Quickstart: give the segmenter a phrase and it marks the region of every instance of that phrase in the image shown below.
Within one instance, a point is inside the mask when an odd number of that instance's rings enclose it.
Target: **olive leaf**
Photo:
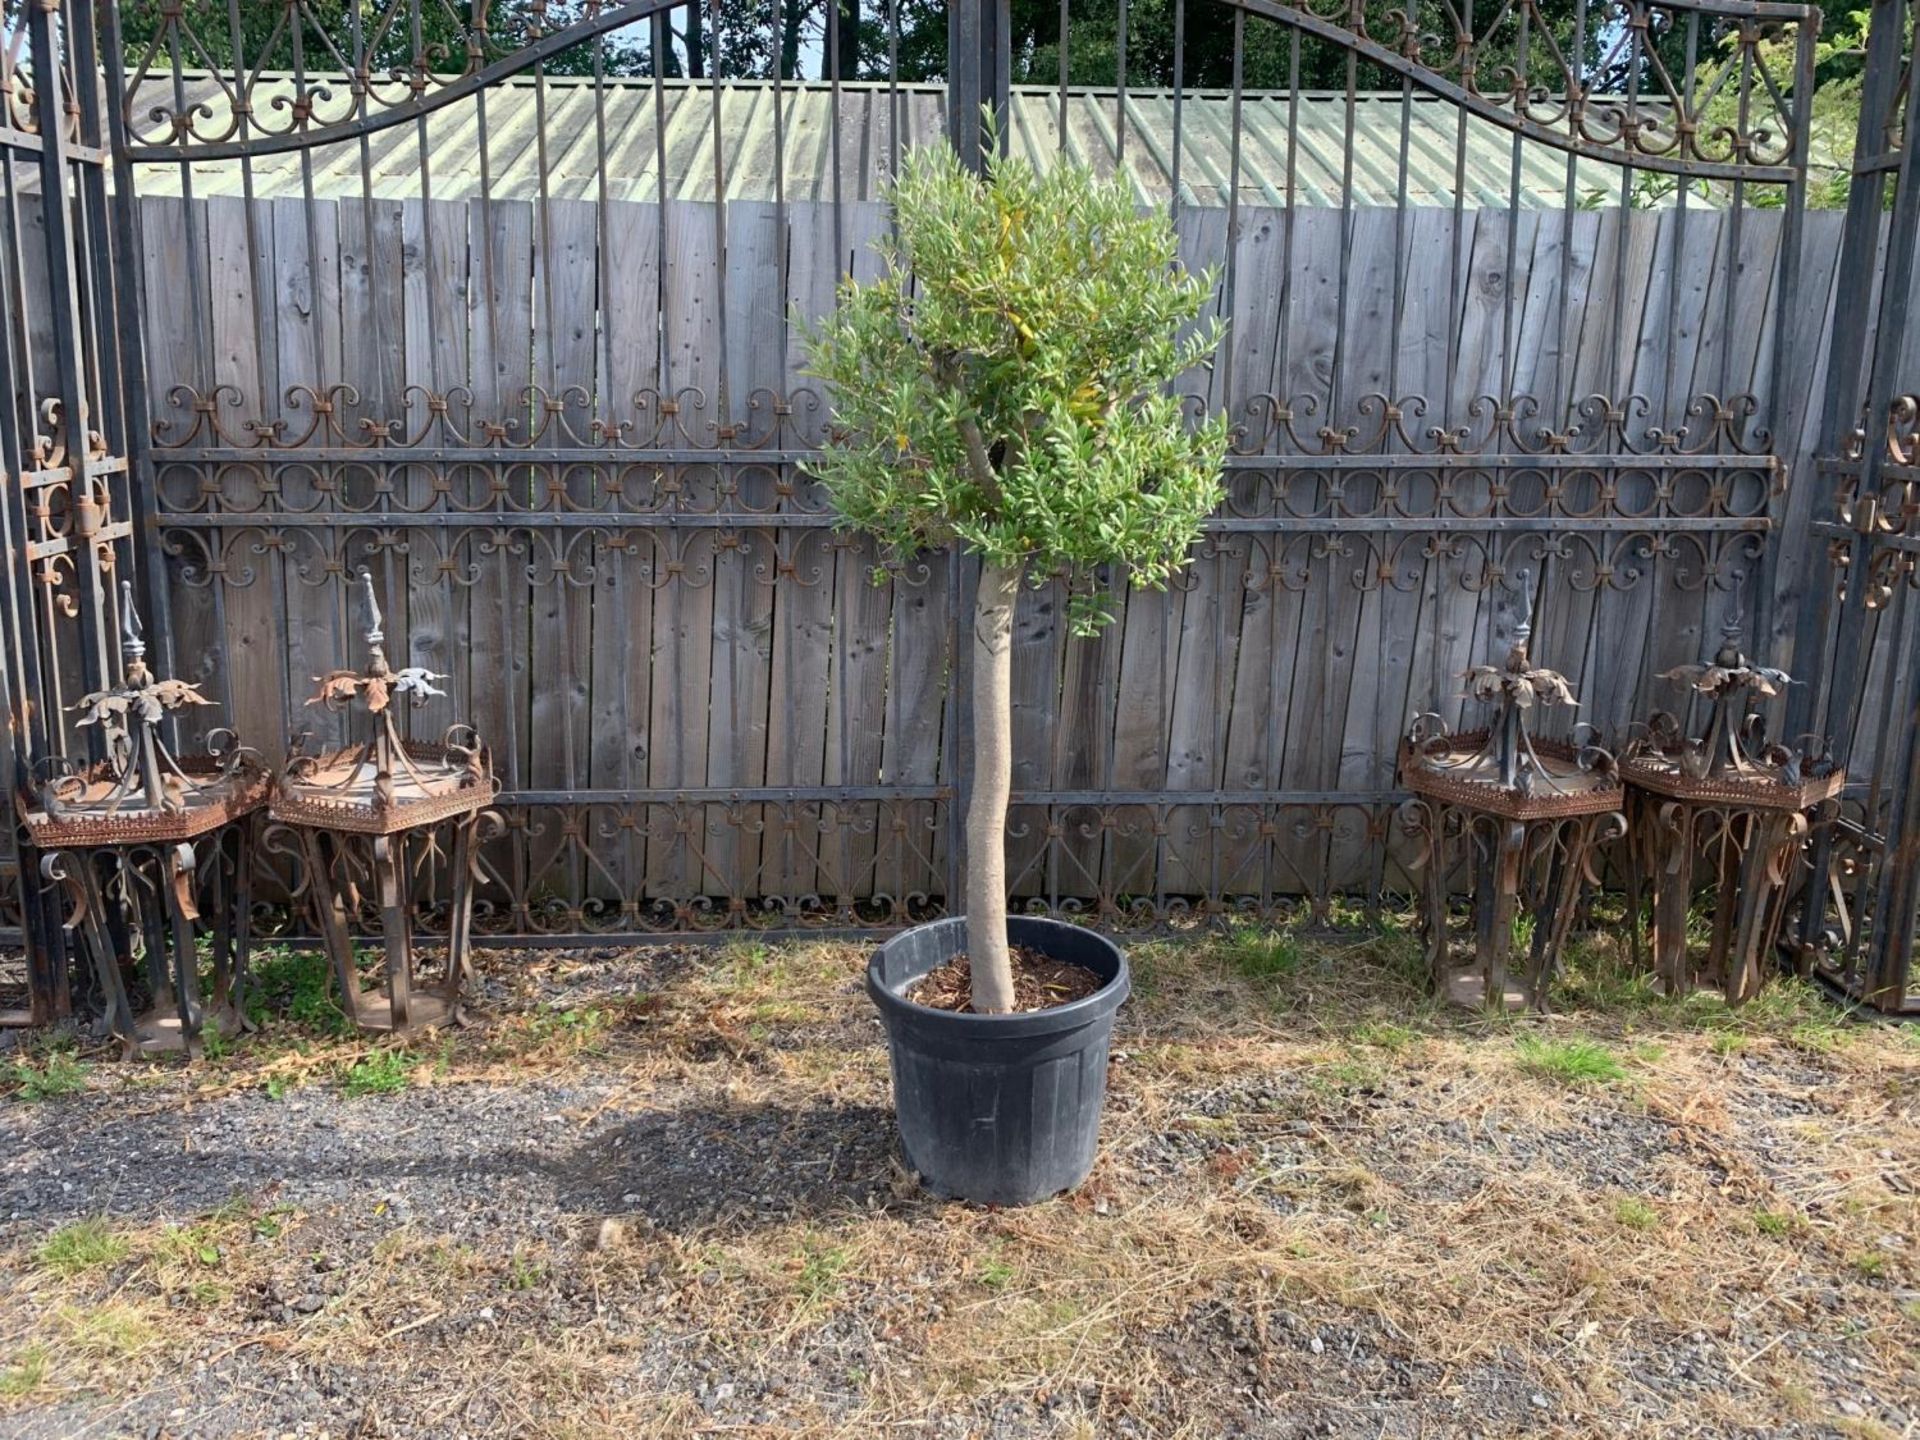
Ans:
[[[881,240],[878,276],[842,284],[838,304],[808,337],[808,372],[825,380],[836,410],[834,430],[811,468],[843,518],[899,555],[956,542],[990,562],[1068,577],[1070,627],[1087,634],[1113,619],[1089,583],[1099,566],[1124,566],[1128,585],[1160,588],[1183,565],[1206,517],[1222,499],[1221,465],[1229,438],[1225,415],[1190,419],[1173,382],[1208,362],[1223,332],[1208,310],[1216,277],[1183,268],[1166,215],[1138,209],[1131,188],[1065,163],[1042,172],[1020,156],[1000,157],[984,178],[965,170],[947,145],[910,151],[890,192],[897,234]]]

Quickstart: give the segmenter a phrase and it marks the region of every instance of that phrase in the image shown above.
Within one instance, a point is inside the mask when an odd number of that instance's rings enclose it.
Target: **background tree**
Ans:
[[[958,543],[983,561],[972,638],[974,717],[973,789],[966,819],[968,940],[975,1011],[1007,1011],[1014,1003],[1006,927],[1005,830],[1011,778],[1010,650],[1013,615],[1022,580],[1124,564],[1134,585],[1161,586],[1180,565],[1221,493],[1220,468],[1228,438],[1224,415],[1190,427],[1171,388],[1175,378],[1213,354],[1219,327],[1199,321],[1214,280],[1179,268],[1173,230],[1163,212],[1137,213],[1129,189],[1066,163],[1041,174],[1022,158],[1000,159],[976,177],[942,144],[909,154],[891,196],[898,238],[882,245],[879,278],[843,284],[838,307],[809,338],[810,369],[829,386],[837,432],[813,466],[845,520],[899,554]],[[1075,585],[1074,626],[1083,633],[1105,621],[1088,590]]]
[[[297,57],[308,75],[337,72],[355,56],[355,32],[374,67],[411,69],[417,24],[420,50],[437,73],[465,70],[469,37],[483,24],[488,59],[516,51],[534,38],[574,23],[586,13],[589,0],[482,0],[477,4],[447,4],[434,0],[254,0],[229,7],[227,0],[180,0],[177,28],[170,32],[163,0],[129,0],[121,10],[122,37],[130,70],[158,44],[156,67],[165,69],[176,37],[183,68],[232,71],[237,53],[246,70],[294,71]],[[643,74],[646,66],[646,25],[616,31],[602,42],[602,65],[607,74]],[[593,46],[571,46],[544,63],[548,74],[586,75],[593,72]]]
[[[833,72],[828,8],[838,6],[831,28],[842,80],[886,79],[890,50],[897,50],[902,80],[939,81],[947,68],[947,4],[933,0],[724,0],[716,24],[709,0],[690,0],[669,10],[662,73],[671,77],[827,79]],[[235,13],[247,68],[292,69],[291,16],[305,17],[305,62],[310,72],[338,68],[319,36],[326,35],[347,56],[355,20],[378,65],[408,67],[415,24],[438,69],[462,69],[469,31],[485,28],[489,56],[503,54],[588,14],[589,0],[300,0],[255,0],[231,9],[225,0],[182,0],[182,22],[193,38],[181,56],[188,68],[233,67]],[[1572,34],[1578,0],[1537,0],[1533,6],[1489,10],[1500,17],[1478,54],[1481,76],[1491,78],[1520,55],[1524,9],[1528,75],[1546,88],[1559,89],[1557,54],[1576,60],[1590,88],[1619,91],[1636,65],[1619,5],[1589,0],[1587,34]],[[1360,89],[1400,89],[1401,79],[1335,43],[1250,14],[1243,28],[1242,80],[1250,90],[1282,90],[1297,78],[1302,89],[1342,90],[1350,77]],[[1072,0],[1066,33],[1067,78],[1073,86],[1112,86],[1120,76],[1119,0]],[[1185,0],[1182,79],[1189,88],[1225,88],[1233,77],[1234,11],[1224,0]],[[1058,0],[1011,0],[1011,71],[1014,83],[1052,85],[1059,81],[1063,21]],[[1176,0],[1129,0],[1125,59],[1128,84],[1143,88],[1173,85]],[[1376,39],[1396,36],[1404,12],[1432,52],[1444,48],[1456,22],[1443,0],[1363,0],[1367,29]],[[654,68],[650,24],[640,21],[610,32],[600,44],[600,68],[612,75],[647,75]],[[161,0],[130,0],[123,12],[123,30],[136,59],[163,27]],[[1671,11],[1654,11],[1653,43],[1673,75],[1683,70],[1687,45]],[[544,62],[549,74],[592,74],[595,49],[581,44]],[[1709,53],[1717,36],[1696,36],[1698,53]]]

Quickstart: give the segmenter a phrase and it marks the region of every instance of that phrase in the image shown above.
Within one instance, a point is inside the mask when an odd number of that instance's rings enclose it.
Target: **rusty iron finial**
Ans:
[[[120,588],[122,601],[121,622],[121,652],[123,664],[129,673],[141,666],[147,649],[143,637],[143,628],[133,600],[132,585],[129,580],[122,580]]]
[[[376,672],[385,668],[383,616],[378,604],[371,570],[363,566],[359,571],[357,577],[362,587],[362,603],[366,627],[364,637],[370,651]]]
[[[1515,572],[1523,601],[1520,618],[1514,629],[1513,649],[1523,655],[1527,652],[1533,628],[1533,618],[1536,596],[1532,588],[1533,575],[1530,568],[1524,567]]]

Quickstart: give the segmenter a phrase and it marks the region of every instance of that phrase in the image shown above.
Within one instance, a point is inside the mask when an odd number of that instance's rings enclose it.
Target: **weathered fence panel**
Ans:
[[[159,496],[182,656],[264,749],[321,720],[297,706],[315,674],[346,659],[345,581],[370,564],[413,660],[449,674],[448,699],[421,722],[468,714],[492,743],[516,821],[495,852],[494,928],[532,934],[905,915],[949,891],[954,615],[966,568],[945,555],[886,559],[837,532],[803,465],[829,418],[802,366],[799,324],[824,312],[842,274],[868,272],[888,217],[879,202],[533,199],[316,201],[151,196],[142,201]],[[1752,613],[1780,458],[1802,465],[1837,251],[1839,217],[1807,217],[1803,294],[1780,417],[1735,397],[1771,393],[1768,288],[1784,223],[1781,211],[1241,206],[1180,211],[1187,263],[1220,266],[1229,343],[1193,391],[1239,425],[1224,504],[1187,573],[1163,596],[1106,578],[1115,626],[1090,641],[1069,636],[1057,579],[1024,604],[1015,650],[1016,791],[1010,871],[1032,904],[1102,904],[1162,919],[1195,897],[1256,906],[1402,888],[1388,842],[1398,736],[1419,710],[1460,718],[1459,671],[1504,643],[1532,587],[1538,655],[1570,674],[1593,722],[1614,731],[1655,703],[1657,672],[1706,649],[1730,612]]]

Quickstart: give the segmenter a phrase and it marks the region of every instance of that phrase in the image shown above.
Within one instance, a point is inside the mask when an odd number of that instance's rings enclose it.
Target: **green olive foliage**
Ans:
[[[1138,212],[1126,187],[1064,162],[1041,174],[1023,158],[998,158],[983,177],[968,171],[945,145],[911,151],[891,192],[897,236],[881,245],[881,272],[871,282],[844,281],[836,310],[808,337],[809,371],[826,382],[835,407],[835,432],[813,468],[843,518],[900,554],[957,542],[991,562],[1086,579],[1096,565],[1124,564],[1134,582],[1158,587],[1179,567],[1222,492],[1220,469],[1228,438],[1224,415],[1190,425],[1169,383],[1214,353],[1222,327],[1201,317],[1215,288],[1212,274],[1189,274],[1175,262],[1175,236],[1164,212]],[[1086,633],[1107,618],[1076,583],[1075,628]]]

